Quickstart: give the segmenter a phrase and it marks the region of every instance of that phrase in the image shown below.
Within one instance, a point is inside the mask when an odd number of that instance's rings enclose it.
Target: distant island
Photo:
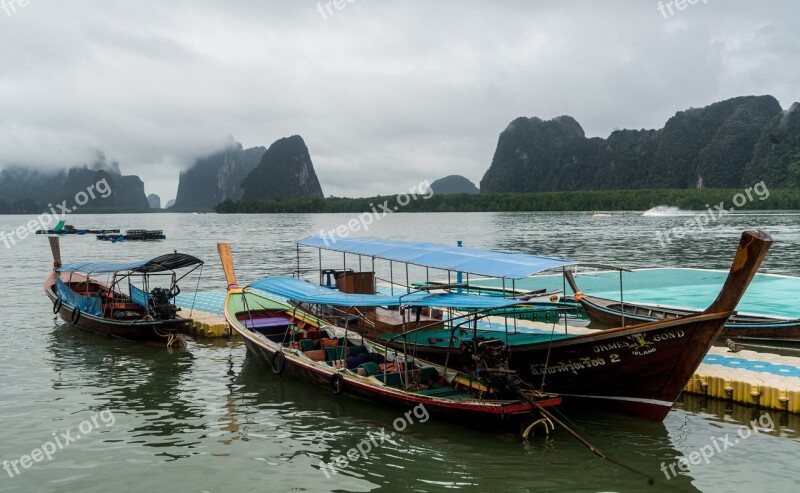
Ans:
[[[787,112],[782,110],[777,100],[771,96],[749,96],[730,99],[701,108],[693,108],[679,112],[659,130],[620,130],[612,132],[608,138],[587,138],[578,122],[568,115],[546,121],[536,118],[517,118],[500,134],[492,162],[481,181],[481,192],[545,192],[587,190],[733,188],[749,186],[764,179],[769,188],[792,188],[800,185],[800,106],[796,102]]]
[[[646,210],[659,205],[668,205],[701,211],[722,201],[729,203],[736,194],[761,182],[772,192],[767,200],[757,200],[746,205],[752,209],[800,209],[800,103],[784,111],[773,96],[745,96],[679,112],[658,130],[616,130],[607,138],[587,138],[580,124],[571,116],[562,116],[546,121],[536,118],[519,117],[513,120],[500,135],[491,165],[484,175],[479,191],[465,177],[449,176],[432,183],[434,195],[430,200],[416,201],[402,208],[403,212],[424,211],[515,211]],[[278,201],[265,200],[221,203],[215,210],[222,213],[245,212],[368,212],[370,203],[378,203],[387,197],[375,196],[370,198]]]
[[[247,200],[322,198],[324,193],[315,172],[308,149],[302,137],[296,135],[278,140],[268,148],[256,147],[245,149],[239,142],[234,142],[221,151],[197,160],[193,166],[180,174],[178,193],[174,205],[170,207],[170,211],[200,211],[211,210],[221,202]]]
[[[108,184],[109,192],[104,198],[100,193],[75,210],[76,213],[89,213],[146,212],[151,209],[144,188],[144,182],[136,175],[122,175],[118,162],[108,163],[102,154],[98,154],[97,159],[90,165],[75,166],[67,170],[57,171],[37,171],[13,165],[0,171],[0,213],[9,214],[37,214],[47,211],[56,204],[66,201],[71,204],[76,195],[100,183]]]
[[[150,209],[157,209],[155,210],[161,209],[161,199],[159,195],[155,194],[151,194],[147,196],[147,199]]]
[[[438,179],[431,183],[430,187],[434,194],[458,194],[462,193],[469,194],[475,194],[479,193],[479,189],[469,180],[465,177],[458,175],[451,175]]]
[[[612,210],[641,210],[661,205],[700,209],[762,182],[772,193],[768,201],[759,201],[747,207],[767,209],[800,208],[795,199],[800,187],[800,102],[784,111],[773,96],[741,96],[702,107],[679,111],[659,129],[615,130],[607,138],[587,137],[578,121],[566,115],[546,120],[535,117],[517,117],[499,135],[493,158],[478,187],[463,175],[450,175],[432,182],[433,198],[405,205],[400,211]],[[49,205],[70,198],[96,181],[106,179],[112,190],[111,196],[90,202],[74,212],[198,212],[215,210],[220,213],[253,212],[364,212],[383,196],[364,198],[325,198],[304,138],[294,135],[279,139],[267,148],[259,146],[246,149],[233,139],[225,148],[200,158],[180,174],[176,199],[168,201],[166,209],[160,209],[161,198],[146,195],[140,177],[123,175],[117,163],[108,163],[100,152],[95,162],[59,171],[39,171],[9,164],[0,171],[0,214],[31,214],[45,211]]]
[[[263,155],[258,165],[247,176],[241,183],[243,201],[278,199],[319,198],[325,197],[314,169],[308,149],[302,137],[298,135],[280,139],[272,144]]]
[[[241,183],[259,163],[266,150],[265,146],[244,149],[240,142],[232,142],[227,147],[213,154],[199,158],[189,169],[180,172],[178,190],[174,204],[167,207],[174,211],[200,211],[213,209],[216,205],[226,200],[238,201],[241,197]]]

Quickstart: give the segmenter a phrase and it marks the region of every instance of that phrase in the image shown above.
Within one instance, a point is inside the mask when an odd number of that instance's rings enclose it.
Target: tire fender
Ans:
[[[330,386],[332,391],[335,395],[339,395],[343,393],[344,389],[344,379],[340,373],[334,373],[330,379]]]
[[[273,356],[271,362],[271,368],[273,373],[278,375],[282,374],[285,369],[286,362],[286,358],[284,353],[278,350]]]

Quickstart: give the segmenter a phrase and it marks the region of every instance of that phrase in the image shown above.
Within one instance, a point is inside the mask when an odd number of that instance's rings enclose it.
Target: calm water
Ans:
[[[669,481],[659,468],[712,442],[762,414],[758,410],[686,397],[661,424],[591,412],[571,417],[593,443],[657,481],[649,487],[645,479],[598,459],[564,433],[525,444],[515,435],[466,428],[434,420],[414,424],[329,478],[319,470],[320,460],[329,461],[384,429],[388,432],[401,412],[350,398],[336,398],[327,391],[290,378],[275,377],[238,342],[216,340],[191,341],[186,351],[171,351],[159,346],[131,344],[83,333],[55,320],[41,286],[52,262],[44,237],[29,237],[10,250],[0,243],[0,265],[4,281],[0,305],[0,420],[0,460],[17,460],[71,430],[71,442],[17,474],[0,471],[0,491],[174,491],[178,492],[283,491],[540,491],[793,491],[800,480],[798,418],[775,412],[769,415],[776,430],[755,435]],[[368,235],[448,242],[463,239],[467,245],[607,262],[633,267],[661,266],[727,268],[742,229],[768,229],[776,241],[763,269],[768,272],[800,275],[800,213],[727,216],[705,232],[661,246],[655,232],[684,223],[685,217],[592,217],[581,214],[395,214],[374,223]],[[159,243],[106,244],[89,237],[62,238],[63,261],[90,259],[129,260],[155,256],[176,249],[207,260],[200,289],[209,292],[225,288],[214,244],[221,239],[232,242],[240,281],[291,271],[296,265],[295,240],[345,223],[352,215],[266,215],[236,216],[163,214],[159,215],[75,216],[70,222],[83,227],[136,227],[164,229],[169,239]],[[24,225],[30,217],[0,216],[0,232]],[[322,262],[336,266],[358,260],[326,256]],[[303,267],[316,266],[316,252],[303,252]],[[383,269],[380,276],[406,276]],[[425,274],[411,269],[412,281]]]

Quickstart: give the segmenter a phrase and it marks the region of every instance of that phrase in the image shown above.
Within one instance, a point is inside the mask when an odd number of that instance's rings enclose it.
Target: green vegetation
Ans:
[[[686,190],[660,189],[656,190],[624,190],[602,191],[520,193],[492,193],[435,195],[426,200],[414,200],[398,210],[404,212],[489,212],[512,211],[556,211],[645,210],[661,205],[678,207],[682,209],[705,210],[707,203],[712,207],[723,202],[726,208],[734,207],[733,198],[738,194],[743,193],[743,189],[696,189]],[[228,200],[216,207],[218,213],[354,213],[367,212],[385,202],[392,208],[396,202],[396,196],[379,196],[367,198],[341,198],[252,201],[237,203]],[[800,189],[771,190],[767,199],[759,200],[758,195],[751,191],[752,200],[745,203],[739,210],[783,210],[800,209]]]
[[[800,142],[797,131],[800,126],[800,112],[795,109],[784,112],[773,96],[745,96],[679,112],[669,119],[661,130],[617,130],[606,139],[586,137],[579,123],[570,116],[562,116],[546,121],[536,118],[517,118],[501,133],[491,165],[481,181],[480,192],[544,192],[590,190],[677,189],[746,187],[765,179],[769,187],[793,187],[797,181],[783,177],[800,175]]]

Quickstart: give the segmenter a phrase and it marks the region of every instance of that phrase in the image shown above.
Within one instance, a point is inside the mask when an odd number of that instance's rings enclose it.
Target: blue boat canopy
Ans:
[[[390,296],[374,294],[349,294],[314,284],[310,282],[291,277],[267,277],[251,283],[249,287],[268,292],[300,303],[318,304],[351,307],[371,307],[404,305],[422,307],[448,307],[460,309],[490,309],[507,307],[525,303],[521,300],[488,296],[448,293],[413,292],[408,294]]]
[[[452,246],[426,242],[416,242],[362,237],[350,238],[337,238],[326,236],[309,237],[299,241],[299,245],[334,251],[361,255],[450,271],[455,271],[490,277],[517,279],[522,279],[547,270],[576,265],[620,269],[610,266],[509,252]]]
[[[190,255],[173,253],[160,256],[156,258],[149,260],[131,263],[105,263],[79,262],[68,264],[57,269],[57,272],[64,273],[80,273],[89,275],[94,274],[123,272],[142,273],[155,273],[173,271],[179,269],[203,264],[202,260]]]

